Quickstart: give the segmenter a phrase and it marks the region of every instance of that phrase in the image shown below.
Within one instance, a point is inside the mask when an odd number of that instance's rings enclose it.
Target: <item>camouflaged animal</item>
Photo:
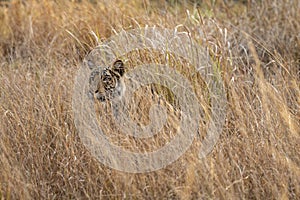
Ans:
[[[113,63],[112,67],[98,68],[94,69],[91,74],[89,80],[89,97],[93,99],[95,98],[98,100],[102,102],[120,97],[124,94],[125,90],[125,86],[123,78],[124,72],[125,74],[124,63],[120,60],[118,60]]]

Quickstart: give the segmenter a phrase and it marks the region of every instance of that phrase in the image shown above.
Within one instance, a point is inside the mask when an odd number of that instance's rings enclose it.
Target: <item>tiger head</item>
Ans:
[[[89,97],[94,98],[102,102],[116,98],[120,97],[124,94],[125,90],[125,86],[123,78],[123,76],[125,72],[124,63],[120,60],[118,60],[113,63],[112,67],[98,68],[94,69],[91,74],[89,80]]]

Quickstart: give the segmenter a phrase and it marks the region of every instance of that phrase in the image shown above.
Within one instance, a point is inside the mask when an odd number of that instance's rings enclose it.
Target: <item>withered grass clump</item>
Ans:
[[[100,198],[125,199],[297,199],[300,195],[300,41],[299,37],[300,23],[300,5],[298,1],[231,1],[212,3],[217,1],[169,1],[161,5],[162,1],[105,1],[29,1],[14,0],[0,2],[0,170],[0,199],[95,199]],[[82,143],[75,127],[71,104],[74,79],[84,57],[90,50],[115,33],[123,29],[127,30],[147,26],[172,28],[188,31],[195,40],[209,50],[212,63],[221,71],[228,100],[226,121],[218,142],[211,153],[204,159],[198,160],[199,147],[197,143],[205,134],[206,119],[199,123],[200,131],[191,147],[180,159],[163,169],[155,172],[140,174],[130,174],[111,169],[97,161]],[[157,91],[165,96],[169,106],[176,107],[176,100],[166,89],[157,87]],[[149,109],[146,99],[138,96],[134,100]],[[203,109],[209,113],[210,106],[209,100],[203,98]],[[139,116],[134,109],[132,114],[146,123],[147,115]],[[205,92],[205,86],[199,77],[198,86]],[[166,142],[158,140],[152,143],[158,147]],[[130,150],[149,143],[136,143]],[[183,67],[178,70],[189,75],[188,70]],[[132,65],[137,64],[132,55]]]

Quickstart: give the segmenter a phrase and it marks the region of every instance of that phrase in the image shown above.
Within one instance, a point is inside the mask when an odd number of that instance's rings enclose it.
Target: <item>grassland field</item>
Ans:
[[[0,2],[0,199],[300,199],[300,11],[300,1],[294,0],[235,1],[205,0],[200,1],[176,0],[163,1],[159,0],[101,0],[97,1],[71,0],[13,0]],[[183,31],[187,31],[196,42],[206,48],[212,61],[220,70],[224,84],[228,103],[225,122],[219,139],[212,152],[204,159],[197,159],[197,148],[191,148],[178,160],[164,168],[153,172],[132,174],[112,169],[98,161],[83,144],[74,123],[74,115],[72,109],[72,99],[75,76],[85,56],[95,47],[122,30],[129,30],[147,26],[154,26],[171,29],[178,27]]]

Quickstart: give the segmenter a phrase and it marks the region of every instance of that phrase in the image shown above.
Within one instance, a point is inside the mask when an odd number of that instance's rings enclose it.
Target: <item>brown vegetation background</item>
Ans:
[[[171,199],[297,199],[300,195],[300,27],[300,2],[295,0],[235,1],[161,1],[155,0],[71,1],[29,1],[14,0],[0,2],[0,179],[0,199]],[[228,103],[226,123],[220,138],[212,153],[203,160],[197,159],[197,148],[192,148],[180,159],[164,169],[146,174],[129,174],[111,169],[98,162],[89,152],[81,142],[73,122],[74,118],[71,105],[74,79],[84,56],[94,47],[118,31],[147,26],[174,28],[179,25],[191,33],[192,37],[210,50],[210,55],[215,64],[219,66],[226,88]],[[203,34],[198,33],[201,28]]]

